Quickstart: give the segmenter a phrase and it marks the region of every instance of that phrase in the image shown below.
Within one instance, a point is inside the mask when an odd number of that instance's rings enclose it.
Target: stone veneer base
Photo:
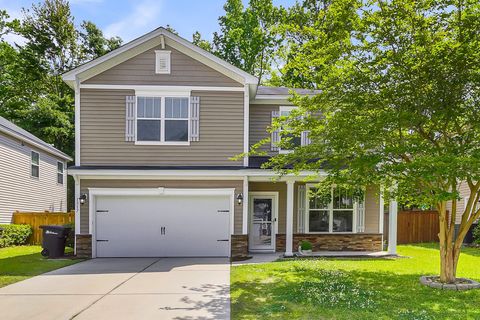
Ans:
[[[382,251],[382,234],[369,234],[365,233],[361,234],[357,233],[358,234],[293,234],[293,251],[297,251],[301,241],[309,241],[313,246],[312,251],[368,251],[373,252],[378,251]],[[285,251],[285,234],[278,234],[276,237],[276,251],[279,252]]]
[[[231,235],[231,258],[244,258],[248,256],[248,235]]]
[[[91,258],[92,256],[92,235],[90,234],[76,234],[76,256],[80,258]]]

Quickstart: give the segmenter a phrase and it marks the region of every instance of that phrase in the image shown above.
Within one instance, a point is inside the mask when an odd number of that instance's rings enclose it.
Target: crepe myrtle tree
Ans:
[[[286,118],[280,117],[270,130],[281,130],[280,148],[294,150],[290,153],[275,155],[265,166],[273,168],[281,174],[296,172],[300,170],[326,171],[327,177],[321,184],[366,185],[374,184],[383,186],[386,199],[396,197],[400,202],[437,208],[440,227],[439,235],[441,264],[440,281],[446,283],[455,282],[458,262],[463,240],[472,223],[480,217],[480,208],[476,205],[480,199],[480,8],[478,1],[426,1],[400,0],[388,1],[352,2],[356,10],[346,10],[338,5],[333,12],[327,4],[324,10],[330,10],[330,21],[353,20],[352,29],[335,39],[343,46],[331,46],[331,50],[344,50],[327,64],[322,64],[314,45],[310,42],[303,44],[310,49],[297,51],[304,56],[293,59],[288,69],[310,70],[321,69],[323,75],[312,75],[312,80],[321,91],[314,96],[304,97],[292,95],[292,103],[299,107]],[[292,136],[300,136],[302,131],[308,131],[311,144],[299,147],[292,146]],[[467,183],[470,195],[464,208],[459,206],[461,183]],[[458,211],[461,216],[459,230],[454,232]],[[319,31],[300,28],[297,32],[306,33]]]

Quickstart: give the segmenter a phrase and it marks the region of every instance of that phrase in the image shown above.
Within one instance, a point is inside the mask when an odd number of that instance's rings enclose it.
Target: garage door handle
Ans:
[[[107,242],[110,240],[95,240],[98,242]]]
[[[108,210],[96,210],[97,213],[107,213],[110,211]]]
[[[221,239],[217,240],[217,242],[227,242],[230,240],[226,239]]]
[[[217,210],[217,213],[228,213],[231,211],[229,210]]]

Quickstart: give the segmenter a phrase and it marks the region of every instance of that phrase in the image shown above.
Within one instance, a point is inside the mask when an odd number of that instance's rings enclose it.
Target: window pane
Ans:
[[[161,98],[157,97],[156,97],[152,99],[154,99],[154,112],[153,116],[156,118],[160,118],[161,116]]]
[[[334,196],[333,197],[333,208],[336,209],[353,209],[353,196],[351,192],[346,190],[342,188],[335,188],[333,191]]]
[[[351,210],[344,210],[340,211],[334,211],[333,214],[333,232],[352,232],[353,230],[353,211]]]
[[[145,106],[145,117],[148,118],[153,118],[154,113],[153,110],[153,98],[149,97],[148,97],[144,99],[146,99]]]
[[[165,123],[165,141],[188,141],[188,121],[186,120],[166,120]]]
[[[312,209],[328,209],[329,204],[330,200],[330,194],[320,195],[316,194],[317,190],[316,188],[312,188],[310,189],[309,200],[309,208]]]
[[[38,165],[39,163],[39,154],[35,152],[32,152],[31,155],[31,160],[32,164]]]
[[[138,97],[137,100],[137,117],[143,118],[144,116],[145,118],[145,98],[143,97]]]
[[[58,173],[57,176],[57,183],[62,184],[63,184],[63,175],[62,173]]]
[[[39,175],[39,166],[35,165],[31,165],[31,174],[33,177],[37,177],[38,179]]]
[[[329,230],[329,212],[325,210],[317,211],[310,210],[309,213],[309,231],[312,232],[328,232]]]
[[[59,162],[57,162],[57,171],[63,173],[63,163]]]
[[[188,98],[178,98],[167,97],[165,100],[166,107],[165,110],[165,117],[168,118],[188,118]]]
[[[137,140],[140,141],[160,141],[160,120],[138,120],[137,123]]]

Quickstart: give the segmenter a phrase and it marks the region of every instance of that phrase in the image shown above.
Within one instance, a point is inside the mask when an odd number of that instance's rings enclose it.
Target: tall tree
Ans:
[[[214,32],[212,44],[205,40],[202,40],[200,35],[197,31],[193,37],[193,42],[200,45],[203,49],[208,49],[216,55],[243,70],[258,77],[260,82],[269,71],[276,47],[281,43],[281,39],[275,29],[284,13],[284,8],[274,6],[272,0],[250,0],[248,6],[245,8],[241,0],[228,0],[224,6],[226,15],[219,17],[220,32]]]
[[[294,97],[293,101],[301,107],[282,125],[282,129],[298,135],[305,130],[310,131],[311,145],[297,148],[293,153],[274,157],[269,165],[284,173],[286,164],[293,164],[294,170],[326,170],[328,177],[322,184],[366,185],[371,184],[383,185],[387,198],[395,196],[402,202],[435,207],[439,211],[440,233],[440,280],[447,283],[454,282],[463,239],[474,221],[480,218],[480,208],[476,205],[480,199],[480,57],[478,48],[480,43],[480,5],[478,1],[448,0],[415,0],[347,2],[330,2],[315,15],[328,17],[331,28],[351,23],[351,31],[341,29],[342,37],[336,37],[332,29],[326,38],[344,45],[321,47],[313,40],[298,43],[298,52],[287,67],[293,76],[288,81],[302,84],[309,83],[322,91],[313,98]],[[459,186],[463,181],[468,185],[470,195],[460,218],[461,222],[458,232],[454,231],[459,198]],[[299,37],[310,31],[298,26]],[[281,144],[288,143],[288,138],[282,138]],[[308,70],[321,70],[320,74]],[[451,212],[446,211],[451,203]]]
[[[89,21],[83,21],[81,25],[81,29],[79,32],[81,56],[81,60],[91,60],[101,56],[119,47],[122,43],[121,38],[117,37],[105,38],[103,33],[93,22]]]

